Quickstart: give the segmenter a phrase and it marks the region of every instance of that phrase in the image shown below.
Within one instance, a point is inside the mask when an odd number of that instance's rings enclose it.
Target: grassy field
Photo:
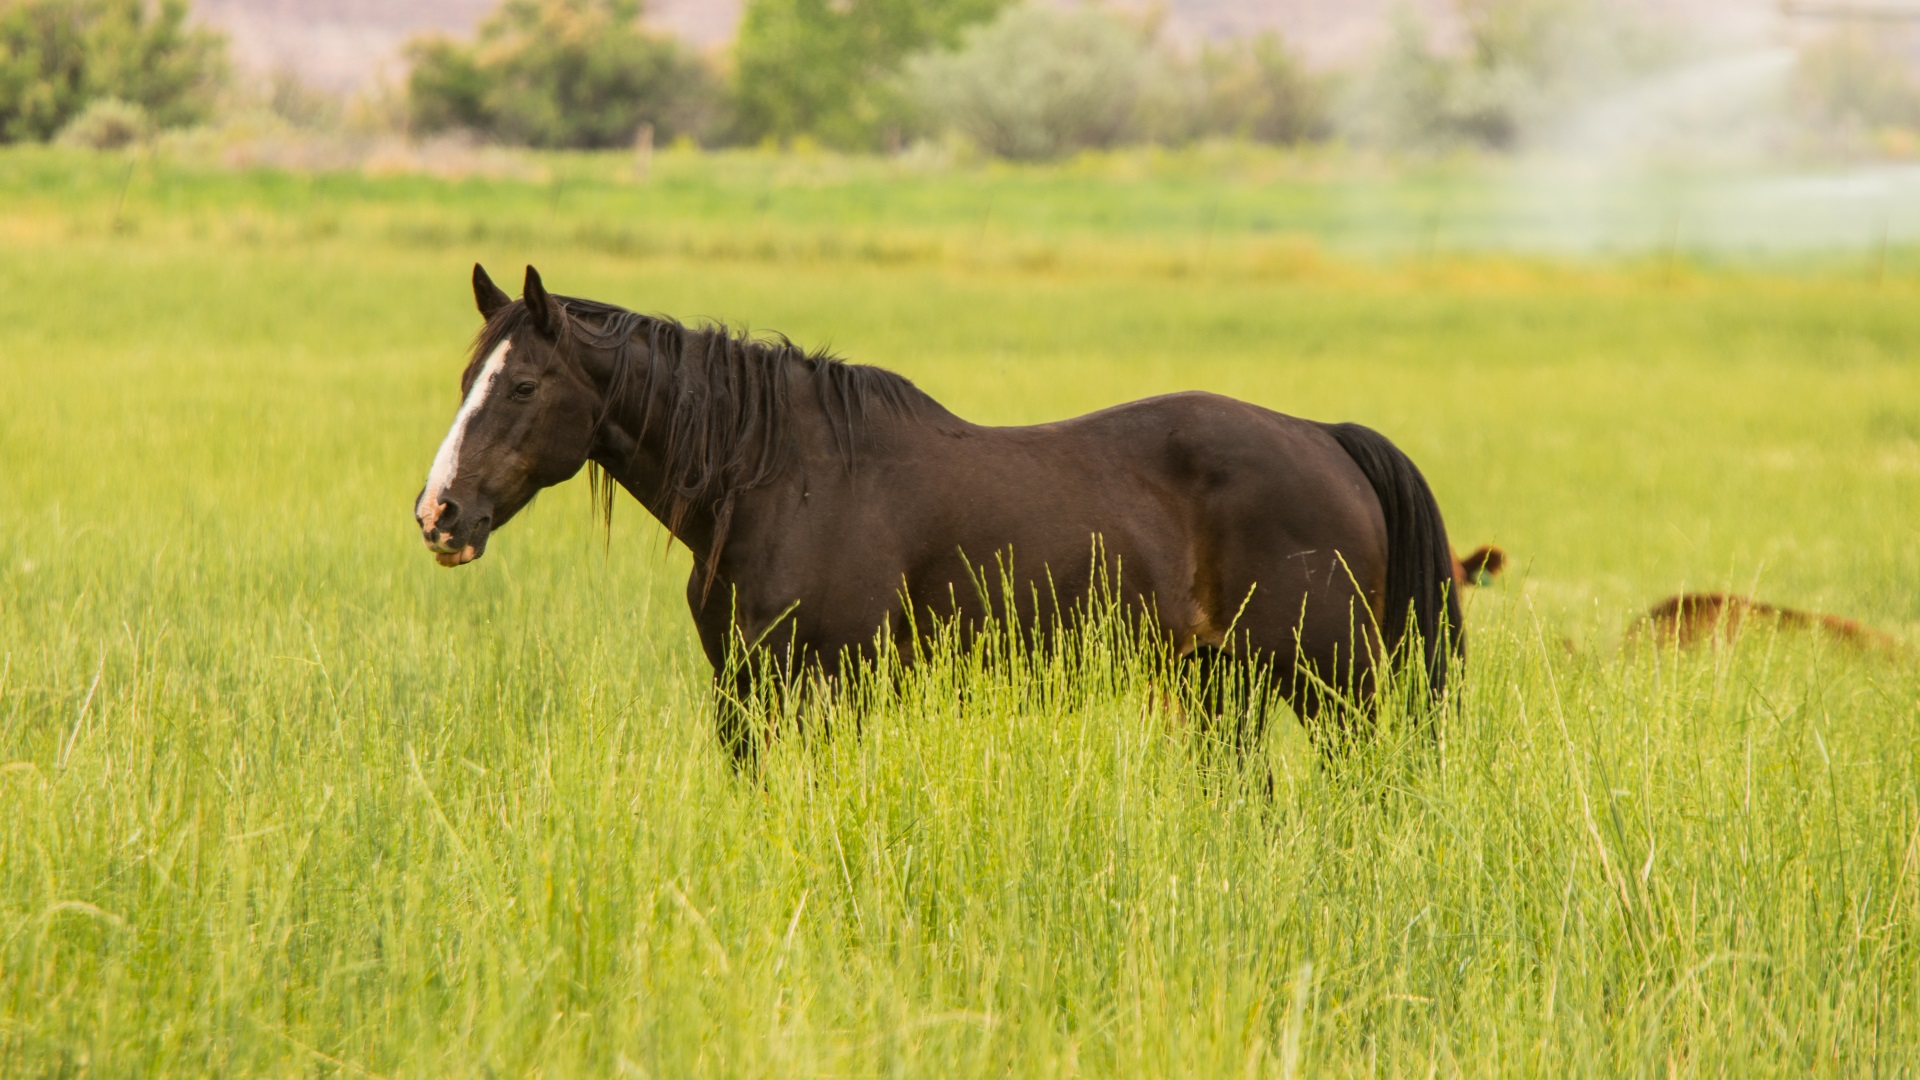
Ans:
[[[1417,209],[1460,176],[1344,175],[1337,160],[1122,158],[1047,169],[941,168],[823,158],[665,155],[645,186],[620,158],[533,158],[494,178],[230,170],[188,160],[11,150],[0,158],[0,1075],[686,1076],[691,1075],[1895,1074],[1920,1070],[1920,305],[1915,253],[1762,270],[1664,255],[1578,265],[1404,243],[1395,254],[1353,255],[1346,189]],[[1459,547],[1497,540],[1518,566],[1470,603],[1471,655],[1440,755],[1391,739],[1334,767],[1317,762],[1290,721],[1272,734],[1273,801],[1209,775],[1123,646],[1096,640],[1069,664],[981,673],[963,657],[939,657],[868,718],[863,736],[777,746],[761,783],[733,778],[712,735],[698,650],[679,597],[687,558],[631,503],[602,540],[580,481],[547,495],[465,570],[441,570],[420,546],[409,503],[456,405],[475,258],[507,282],[530,260],[559,291],[766,328],[904,372],[966,417],[1015,424],[1194,386],[1386,431],[1427,471]],[[1680,587],[1732,589],[1860,619],[1904,639],[1904,653],[1865,654],[1821,638],[1753,633],[1731,648],[1680,654],[1630,645],[1634,614]]]

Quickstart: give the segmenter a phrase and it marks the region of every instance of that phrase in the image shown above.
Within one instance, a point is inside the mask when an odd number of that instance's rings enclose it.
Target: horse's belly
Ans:
[[[1045,511],[1027,515],[976,515],[929,530],[934,540],[922,547],[905,577],[916,610],[945,618],[1010,617],[1027,620],[1074,622],[1093,605],[1114,604],[1151,613],[1170,629],[1191,622],[1192,545],[1180,520],[1162,513],[1130,513],[1121,507],[1064,498]]]

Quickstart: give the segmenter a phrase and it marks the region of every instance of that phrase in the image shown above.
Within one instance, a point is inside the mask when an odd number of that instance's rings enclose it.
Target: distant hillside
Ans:
[[[469,34],[498,0],[325,0],[192,0],[202,19],[230,33],[240,65],[255,71],[289,69],[315,84],[338,90],[356,89],[383,72],[398,74],[398,49],[409,37],[427,31]],[[1178,40],[1216,39],[1277,29],[1318,64],[1337,64],[1364,54],[1388,28],[1390,13],[1405,5],[1437,19],[1452,10],[1452,0],[1172,0],[1164,5],[1167,32]],[[733,34],[742,0],[652,0],[646,6],[653,24],[707,48],[723,44]]]
[[[226,31],[231,37],[238,64],[253,71],[289,70],[316,85],[339,91],[356,90],[378,76],[399,74],[401,45],[412,36],[437,31],[461,36],[472,32],[499,0],[288,0],[191,0],[201,20]],[[717,45],[729,39],[738,17],[739,0],[651,0],[646,6],[654,25],[703,46]]]
[[[290,69],[311,83],[337,90],[353,90],[384,73],[398,75],[400,46],[411,36],[427,31],[469,34],[499,0],[192,0],[201,19],[230,33],[240,65],[255,71]],[[1456,9],[1456,0],[1121,0],[1123,6],[1164,11],[1168,35],[1180,41],[1219,39],[1271,30],[1281,33],[1316,66],[1336,67],[1360,59],[1389,32],[1394,11],[1411,9],[1445,29]],[[743,0],[648,0],[649,21],[704,48],[722,45],[731,37]],[[1662,16],[1713,20],[1718,24],[1751,26],[1780,10],[1776,0],[1621,0]]]

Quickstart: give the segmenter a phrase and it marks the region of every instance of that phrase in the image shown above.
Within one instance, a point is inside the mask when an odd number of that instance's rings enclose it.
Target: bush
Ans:
[[[958,50],[917,55],[907,66],[906,87],[923,123],[933,129],[957,129],[994,154],[1017,159],[1044,159],[1084,149],[1112,146],[1131,135],[1137,104],[1150,86],[1165,79],[1164,60],[1143,30],[1097,10],[1026,5],[1010,8],[989,24],[967,32]]]
[[[327,130],[339,127],[345,116],[346,101],[341,96],[306,83],[295,71],[282,68],[272,71],[262,88],[261,101],[269,112],[295,127],[313,130]]]
[[[136,105],[114,98],[102,98],[94,101],[59,133],[58,140],[61,144],[101,150],[116,149],[135,143],[147,133],[149,121],[145,111]]]
[[[226,73],[225,40],[217,34],[186,26],[186,0],[163,0],[155,6],[139,0],[5,0],[0,3],[0,141],[45,140],[74,122],[93,103],[111,99],[140,110],[151,123],[173,127],[205,118]],[[104,106],[103,119],[116,107]]]
[[[1269,33],[1203,49],[1198,65],[1203,90],[1195,125],[1196,134],[1229,135],[1261,142],[1289,144],[1324,138],[1331,132],[1325,82],[1312,77],[1278,36]]]
[[[1445,54],[1432,49],[1430,28],[1406,15],[1399,19],[1387,51],[1360,82],[1344,113],[1345,128],[1356,140],[1397,149],[1442,150],[1461,145],[1510,150],[1582,104],[1657,66],[1663,59],[1661,44],[1611,7],[1594,0],[1479,0],[1463,4],[1467,35],[1464,48]]]
[[[1795,79],[1795,91],[1802,108],[1817,126],[1833,133],[1857,134],[1890,128],[1920,128],[1920,81],[1904,59],[1878,41],[1857,33],[1841,33],[1811,44],[1800,52]]]
[[[810,136],[843,148],[871,148],[896,141],[906,121],[906,105],[900,100],[898,76],[909,55],[926,48],[952,45],[964,28],[993,17],[1009,0],[948,0],[942,4],[916,0],[747,0],[735,48],[735,99],[741,136],[750,140]]]
[[[483,24],[475,42],[464,43],[441,37],[419,39],[409,45],[408,111],[411,125],[420,133],[465,128],[509,142],[549,148],[601,148],[629,145],[642,125],[651,125],[660,138],[709,138],[721,123],[722,97],[718,81],[698,58],[678,42],[642,31],[638,7],[632,0],[507,0]]]

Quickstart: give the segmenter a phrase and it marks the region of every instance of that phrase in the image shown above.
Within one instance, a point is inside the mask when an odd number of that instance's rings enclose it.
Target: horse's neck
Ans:
[[[647,400],[617,403],[607,418],[590,458],[693,552],[697,561],[705,561],[713,544],[717,517],[731,517],[736,503],[725,488],[702,499],[686,500],[676,491],[670,472],[675,468],[670,445],[675,426],[673,411],[678,391],[670,379],[648,382]],[[803,458],[805,447],[817,441],[814,430],[827,431],[812,387],[790,367],[781,372],[788,379],[785,439],[795,440]],[[751,447],[747,456],[756,456],[759,447]],[[730,447],[723,456],[734,456]]]
[[[726,507],[696,503],[677,508],[667,474],[671,463],[668,443],[672,429],[673,387],[664,384],[651,392],[650,400],[610,414],[592,459],[694,553],[697,561],[705,561],[712,547],[717,512],[737,524],[754,513],[754,492],[735,492],[738,500],[726,498]],[[791,444],[787,469],[802,471],[815,486],[852,481],[848,464],[894,451],[914,430],[965,422],[927,399],[923,416],[850,403],[852,431],[847,429],[848,418],[831,416],[821,402],[819,390],[809,370],[790,363],[781,369],[787,381],[785,431],[779,436]]]
[[[673,390],[665,385],[653,391],[652,400],[607,414],[589,458],[695,554],[696,559],[705,559],[712,543],[712,508],[691,505],[676,513],[671,483],[668,478],[668,439],[672,424],[667,410]]]

